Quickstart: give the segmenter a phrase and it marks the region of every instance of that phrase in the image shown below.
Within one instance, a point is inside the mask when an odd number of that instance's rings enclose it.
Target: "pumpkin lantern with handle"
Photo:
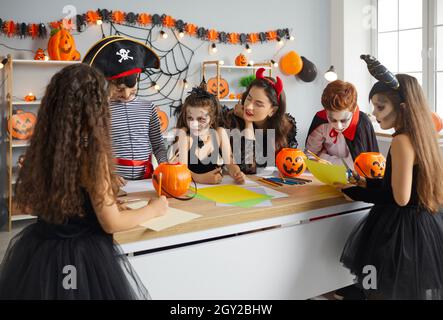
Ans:
[[[80,53],[76,50],[76,46],[73,38],[69,31],[65,29],[61,28],[62,29],[55,29],[51,32],[51,36],[48,43],[48,53],[51,60],[76,61],[80,60]]]
[[[382,154],[378,152],[365,152],[356,157],[354,163],[354,167],[356,171],[360,176],[364,176],[366,178],[379,179],[383,178],[385,172],[386,164],[386,160]]]
[[[37,119],[34,113],[30,112],[26,112],[22,110],[17,110],[17,112],[9,119],[8,124],[8,129],[11,136],[16,139],[23,140],[27,140],[32,136]]]
[[[177,198],[181,197],[186,194],[190,186],[192,179],[191,173],[186,164],[182,164],[178,163],[174,164],[168,163],[161,163],[154,171],[152,178],[154,188],[158,194],[160,172],[162,177],[161,189],[161,194],[168,197],[172,197]],[[183,199],[179,198],[182,200],[189,200],[187,199]]]
[[[302,151],[298,149],[288,148],[283,148],[278,153],[276,157],[276,164],[278,169],[283,176],[290,177],[295,177],[299,176],[304,173],[306,169],[306,165],[304,160],[306,156]]]
[[[214,78],[210,78],[207,83],[207,91],[212,94],[216,96],[217,96],[217,91],[219,94],[219,98],[222,99],[226,97],[229,93],[229,85],[227,81],[225,79],[221,78],[219,83],[218,90],[217,89],[217,79],[215,76]]]

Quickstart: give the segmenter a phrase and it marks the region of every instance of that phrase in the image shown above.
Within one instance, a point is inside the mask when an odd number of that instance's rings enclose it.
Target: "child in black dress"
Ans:
[[[374,114],[383,129],[395,128],[390,150],[388,154],[385,174],[383,180],[363,180],[359,182],[360,186],[346,187],[342,189],[348,198],[375,204],[366,219],[354,229],[345,246],[341,260],[357,277],[358,283],[368,293],[369,298],[386,299],[443,299],[443,179],[443,163],[429,109],[423,92],[416,78],[403,74],[393,75],[374,58],[370,56],[362,56],[371,72],[379,80],[370,91],[370,99],[374,106]],[[368,280],[370,275],[376,279],[375,284]]]
[[[238,165],[233,163],[231,147],[228,135],[224,128],[218,126],[219,120],[220,106],[216,97],[205,90],[204,85],[199,87],[193,88],[191,93],[185,100],[177,120],[178,136],[178,142],[175,150],[181,163],[186,163],[192,174],[193,179],[198,183],[209,184],[217,184],[222,182],[222,166],[225,165],[230,176],[234,179],[236,183],[241,184],[245,183],[245,175],[241,171]]]
[[[66,67],[53,76],[43,97],[34,134],[17,182],[16,199],[19,206],[24,212],[38,216],[37,222],[30,225],[12,239],[0,267],[0,299],[146,299],[150,296],[132,268],[127,258],[113,241],[112,233],[132,228],[147,220],[166,213],[168,204],[166,198],[152,200],[146,207],[136,210],[119,210],[116,203],[116,179],[113,174],[110,135],[110,120],[106,82],[100,73],[84,63]]]

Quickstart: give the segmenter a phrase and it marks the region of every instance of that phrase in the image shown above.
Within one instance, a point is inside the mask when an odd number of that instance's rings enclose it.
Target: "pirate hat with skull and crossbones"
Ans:
[[[139,73],[148,68],[154,68],[158,69],[160,66],[160,61],[158,56],[152,49],[141,43],[131,39],[120,36],[111,36],[102,39],[93,46],[86,54],[82,63],[86,63],[100,70],[108,80],[111,80]]]

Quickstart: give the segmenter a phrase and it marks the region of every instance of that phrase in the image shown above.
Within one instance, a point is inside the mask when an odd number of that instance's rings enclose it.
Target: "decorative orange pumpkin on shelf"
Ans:
[[[48,53],[51,60],[76,61],[80,60],[80,53],[76,49],[75,41],[70,32],[64,29],[54,29],[49,40],[48,45]]]
[[[377,179],[379,178],[383,178],[385,172],[386,164],[386,159],[381,153],[377,152],[365,152],[356,157],[354,164],[354,168],[359,175],[368,178],[373,178]]]
[[[432,112],[432,118],[436,132],[438,133],[439,132],[443,129],[443,122],[442,118],[437,114],[438,113]]]
[[[240,54],[236,57],[235,61],[235,65],[238,66],[246,66],[248,65],[248,61],[245,55],[241,54]]]
[[[228,82],[224,79],[220,78],[219,86],[217,89],[217,77],[213,77],[215,78],[210,78],[207,83],[207,90],[208,92],[217,96],[217,91],[219,94],[219,98],[222,99],[226,97],[229,93],[229,86]]]
[[[31,102],[36,100],[36,96],[34,94],[30,93],[28,93],[24,98],[25,101],[27,102]]]
[[[32,136],[36,122],[37,118],[35,114],[31,112],[26,112],[22,110],[17,110],[8,121],[8,130],[11,136],[16,139],[23,140],[27,140]]]
[[[237,99],[240,100],[242,99],[243,93],[238,93],[237,95]]]
[[[34,55],[34,60],[42,60],[44,61],[46,56],[44,50],[40,48],[36,51],[35,57]]]
[[[161,185],[161,194],[170,197],[180,197],[186,194],[190,186],[192,180],[191,173],[186,164],[182,164],[178,163],[174,164],[168,163],[161,163],[154,171],[152,178],[153,185],[158,194],[160,172],[162,174]]]
[[[282,148],[278,153],[276,157],[276,165],[278,169],[281,174],[287,177],[295,177],[299,176],[304,173],[306,169],[306,165],[304,160],[306,156],[302,151],[298,149],[288,148]]]
[[[236,98],[236,94],[234,93],[230,93],[229,95],[229,99],[234,100]]]
[[[169,118],[166,112],[162,111],[158,106],[156,109],[157,113],[160,123],[160,130],[162,133],[166,131],[169,125]]]

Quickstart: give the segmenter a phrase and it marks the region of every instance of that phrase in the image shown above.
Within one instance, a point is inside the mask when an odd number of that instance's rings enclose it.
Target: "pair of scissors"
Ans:
[[[348,180],[352,177],[358,182],[360,180],[360,176],[356,173],[354,174],[353,170],[351,169],[343,158],[341,158],[341,160],[343,164],[346,168],[348,179]]]

